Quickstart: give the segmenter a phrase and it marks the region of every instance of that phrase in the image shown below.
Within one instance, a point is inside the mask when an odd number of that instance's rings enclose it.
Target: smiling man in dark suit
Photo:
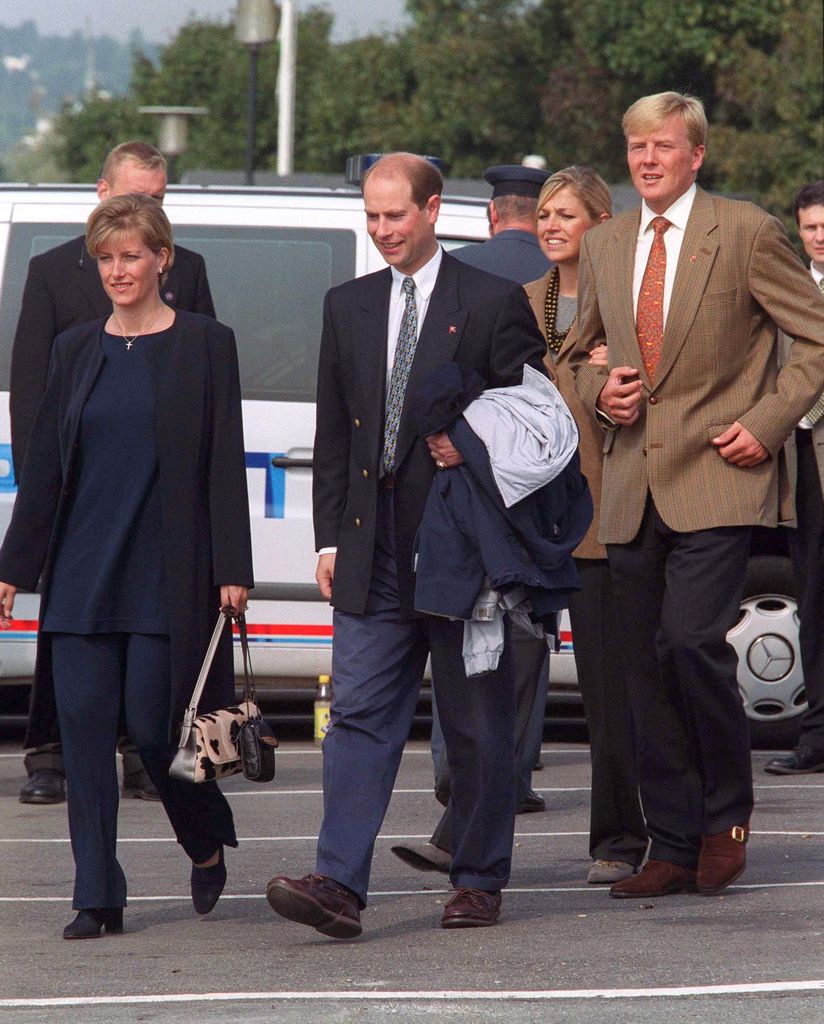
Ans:
[[[494,925],[510,870],[515,804],[512,782],[514,694],[509,653],[506,649],[497,670],[467,681],[462,660],[463,623],[414,613],[413,544],[434,473],[462,461],[445,434],[424,438],[415,431],[408,398],[432,369],[453,361],[480,374],[491,388],[520,384],[525,362],[540,369],[545,346],[521,287],[461,263],[442,251],[435,236],[442,186],[441,174],[421,157],[400,153],[382,157],[366,175],[363,186],[368,231],[389,268],[332,289],[326,296],[319,368],[314,466],[314,512],[319,587],[334,605],[333,696],[331,726],[324,741],[324,818],[318,842],[316,873],[297,879],[280,876],[270,881],[266,895],[275,912],[335,938],[359,936],[374,843],[384,817],[413,716],[427,655],[431,653],[437,696],[453,780],[453,894],[442,912],[443,928]]]
[[[12,452],[16,479],[21,479],[31,431],[46,385],[52,345],[56,336],[70,327],[109,315],[112,305],[103,288],[95,260],[87,253],[82,235],[31,259],[11,356],[10,401]],[[61,802],[65,797],[62,760],[55,708],[32,704],[25,741],[27,750],[24,762],[28,777],[20,793],[20,802],[42,804]],[[129,193],[149,194],[162,204],[167,183],[165,158],[152,146],[138,140],[117,145],[107,156],[96,188],[100,200]],[[202,256],[176,245],[174,263],[163,285],[163,301],[178,309],[216,316]],[[121,746],[124,757],[124,793],[143,798],[156,799],[156,792],[144,771],[136,751],[130,744]]]

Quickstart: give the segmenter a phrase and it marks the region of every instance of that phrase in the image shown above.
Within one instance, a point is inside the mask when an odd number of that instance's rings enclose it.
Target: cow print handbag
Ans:
[[[255,691],[249,656],[247,631],[244,614],[236,615],[228,607],[221,610],[183,721],[178,748],[169,770],[170,777],[193,783],[213,781],[241,772],[252,781],[269,782],[275,775],[275,749],[278,743],[262,716],[255,702]],[[244,699],[235,706],[204,714],[198,716],[197,709],[220,639],[229,620],[237,624],[241,642],[244,670]]]

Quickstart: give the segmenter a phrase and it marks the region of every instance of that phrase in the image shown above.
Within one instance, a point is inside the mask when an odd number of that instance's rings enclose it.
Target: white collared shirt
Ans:
[[[680,252],[687,224],[696,193],[696,186],[694,182],[687,191],[682,195],[662,214],[672,224],[663,235],[666,251],[666,267],[663,308],[664,325],[666,324]],[[636,247],[633,281],[633,311],[637,317],[637,306],[641,285],[654,237],[654,232],[650,225],[652,220],[659,215],[654,212],[642,201],[639,231]]]
[[[819,272],[815,266],[811,264],[810,267],[810,273],[816,285],[821,289],[821,282],[824,277],[821,272]],[[809,430],[813,428],[813,425],[806,416],[801,419],[798,425],[801,429]]]
[[[405,306],[405,297],[403,293],[403,282],[407,276],[411,276],[415,283],[415,297],[418,317],[417,328],[419,338],[442,261],[443,250],[439,244],[436,252],[428,262],[412,275],[406,275],[391,266],[392,280],[390,294],[387,336],[387,359],[386,394],[388,394],[394,357]]]

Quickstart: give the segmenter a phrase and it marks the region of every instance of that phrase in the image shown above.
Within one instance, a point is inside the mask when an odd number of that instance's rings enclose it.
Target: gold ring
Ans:
[[[439,469],[443,469],[446,468],[446,463],[442,460],[437,460],[436,464]]]

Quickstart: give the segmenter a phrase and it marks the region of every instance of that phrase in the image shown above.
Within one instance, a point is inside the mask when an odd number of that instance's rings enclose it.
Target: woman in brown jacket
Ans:
[[[538,199],[537,232],[541,248],[555,266],[540,279],[524,286],[547,343],[546,362],[579,427],[581,467],[589,482],[596,514],[588,533],[575,552],[582,588],[571,596],[569,609],[578,679],[589,729],[592,769],[589,883],[612,883],[635,873],[645,855],[647,838],[639,800],[631,722],[623,673],[617,659],[618,647],[606,550],[597,542],[601,486],[603,433],[577,396],[568,359],[576,338],[578,266],[581,238],[586,231],[611,217],[611,197],[606,183],[588,166],[571,166],[552,175],[545,183]]]

